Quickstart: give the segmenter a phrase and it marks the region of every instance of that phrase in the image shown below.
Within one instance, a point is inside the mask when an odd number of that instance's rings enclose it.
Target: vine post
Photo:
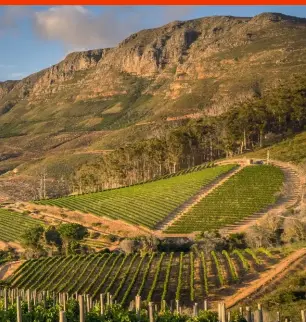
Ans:
[[[193,316],[196,317],[198,316],[198,303],[194,303],[193,310]]]
[[[135,299],[135,303],[136,313],[139,319],[140,315],[140,311],[141,301],[141,296],[137,295],[136,295]]]
[[[104,294],[102,294],[104,293],[100,294],[100,315],[103,316],[104,314]]]
[[[31,296],[30,289],[28,289],[27,292],[27,298],[28,308],[28,312],[31,312]]]
[[[4,310],[7,311],[8,307],[8,291],[6,287],[4,290]]]
[[[18,295],[16,298],[17,314],[17,322],[22,322],[22,316],[21,303],[20,298]]]
[[[80,322],[85,322],[85,312],[84,301],[84,297],[81,295],[79,295],[79,301],[80,317]]]
[[[301,310],[301,314],[302,322],[306,322],[306,310]]]
[[[66,319],[66,315],[65,311],[60,311],[59,316],[59,322],[66,322],[67,320]]]
[[[205,298],[204,303],[204,307],[203,305],[204,311],[206,311],[208,310],[208,302]]]
[[[227,322],[230,322],[231,320],[231,313],[229,310],[227,313]]]
[[[153,302],[149,302],[148,306],[149,316],[149,322],[154,322],[154,315]]]
[[[252,322],[252,315],[251,308],[250,307],[246,307],[246,321],[248,322]]]
[[[258,304],[258,322],[263,322],[263,316],[262,305],[260,304]]]

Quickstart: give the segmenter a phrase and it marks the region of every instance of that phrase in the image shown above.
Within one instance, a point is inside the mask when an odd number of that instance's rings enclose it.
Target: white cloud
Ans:
[[[97,47],[103,47],[112,46],[116,44],[124,33],[124,30],[119,30],[122,25],[118,28],[118,22],[113,13],[109,11],[97,16],[93,14],[87,9],[81,6],[63,6],[59,7],[53,7],[45,11],[35,13],[35,29],[43,39],[52,40],[60,40],[67,48],[81,48],[85,49]]]
[[[173,20],[178,19],[189,13],[192,7],[182,6],[160,6],[143,8],[130,6],[104,7],[101,14],[95,15],[85,7],[81,6],[61,6],[59,7],[52,7],[45,11],[36,12],[35,17],[35,29],[43,39],[52,40],[58,40],[62,42],[68,51],[74,50],[78,48],[84,49],[110,47],[114,46],[130,34],[146,27],[150,27],[167,23]]]
[[[154,27],[162,25],[166,23],[186,17],[194,7],[188,6],[152,6],[148,7],[132,6],[105,6],[100,14],[95,14],[90,7],[78,6],[57,6],[40,10],[35,12],[34,7],[16,6],[5,6],[0,17],[0,35],[9,30],[13,30],[18,32],[18,28],[22,28],[20,22],[29,19],[33,24],[35,34],[47,41],[60,41],[64,46],[66,51],[95,48],[112,47],[129,35],[142,29]]]

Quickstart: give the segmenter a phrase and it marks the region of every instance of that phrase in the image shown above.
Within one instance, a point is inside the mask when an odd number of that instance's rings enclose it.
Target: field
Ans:
[[[281,189],[284,177],[282,171],[276,167],[268,165],[247,166],[209,194],[198,203],[188,212],[183,215],[168,228],[166,232],[171,233],[188,233],[196,231],[207,231],[221,228],[227,225],[233,224],[253,214],[262,210],[269,205],[273,204],[277,199],[277,194]]]
[[[228,295],[241,283],[258,276],[259,272],[278,260],[280,255],[274,252],[272,255],[264,250],[260,249],[256,251],[248,250],[236,250],[231,253],[224,251],[220,253],[213,252],[207,256],[196,248],[195,252],[185,253],[148,253],[144,254],[136,253],[126,255],[111,253],[84,255],[71,255],[67,257],[62,256],[27,260],[8,280],[11,287],[20,289],[45,290],[57,292],[66,292],[70,294],[90,294],[94,299],[98,299],[100,294],[109,292],[117,303],[127,306],[136,295],[141,295],[143,301],[150,301],[159,302],[163,300],[169,301],[176,299],[185,305],[208,298],[216,299],[216,293],[226,291]]]
[[[44,205],[51,205],[74,210],[79,210],[86,213],[91,213],[100,216],[105,216],[114,219],[121,219],[135,225],[141,225],[152,229],[171,212],[173,211],[197,192],[204,186],[211,182],[219,176],[232,170],[237,165],[226,165],[206,169],[151,182],[141,185],[137,185],[124,188],[109,190],[102,192],[76,196],[72,196],[56,199],[42,200],[36,203]]]
[[[17,212],[13,212],[9,210],[0,208],[0,223],[1,221],[0,230],[0,240],[7,242],[11,242],[20,241],[20,237],[24,230],[28,228],[36,225],[42,223],[41,221],[32,218],[26,215]]]

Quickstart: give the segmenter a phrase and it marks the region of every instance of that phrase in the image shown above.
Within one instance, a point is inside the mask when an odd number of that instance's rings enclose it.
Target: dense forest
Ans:
[[[238,103],[225,113],[219,116],[208,116],[204,118],[190,121],[182,126],[172,129],[160,137],[142,141],[135,144],[129,144],[101,157],[98,162],[84,164],[76,171],[73,177],[73,192],[81,193],[107,189],[149,180],[165,174],[175,172],[181,169],[197,165],[204,162],[210,162],[219,158],[234,156],[262,147],[293,134],[305,130],[306,122],[306,77],[293,77],[290,81],[281,84],[277,87],[264,92],[259,87],[253,98],[245,102]]]

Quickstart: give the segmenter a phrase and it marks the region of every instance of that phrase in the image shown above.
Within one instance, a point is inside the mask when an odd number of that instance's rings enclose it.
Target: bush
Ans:
[[[90,233],[90,238],[95,239],[99,238],[101,235],[101,234],[97,232],[94,232]]]

